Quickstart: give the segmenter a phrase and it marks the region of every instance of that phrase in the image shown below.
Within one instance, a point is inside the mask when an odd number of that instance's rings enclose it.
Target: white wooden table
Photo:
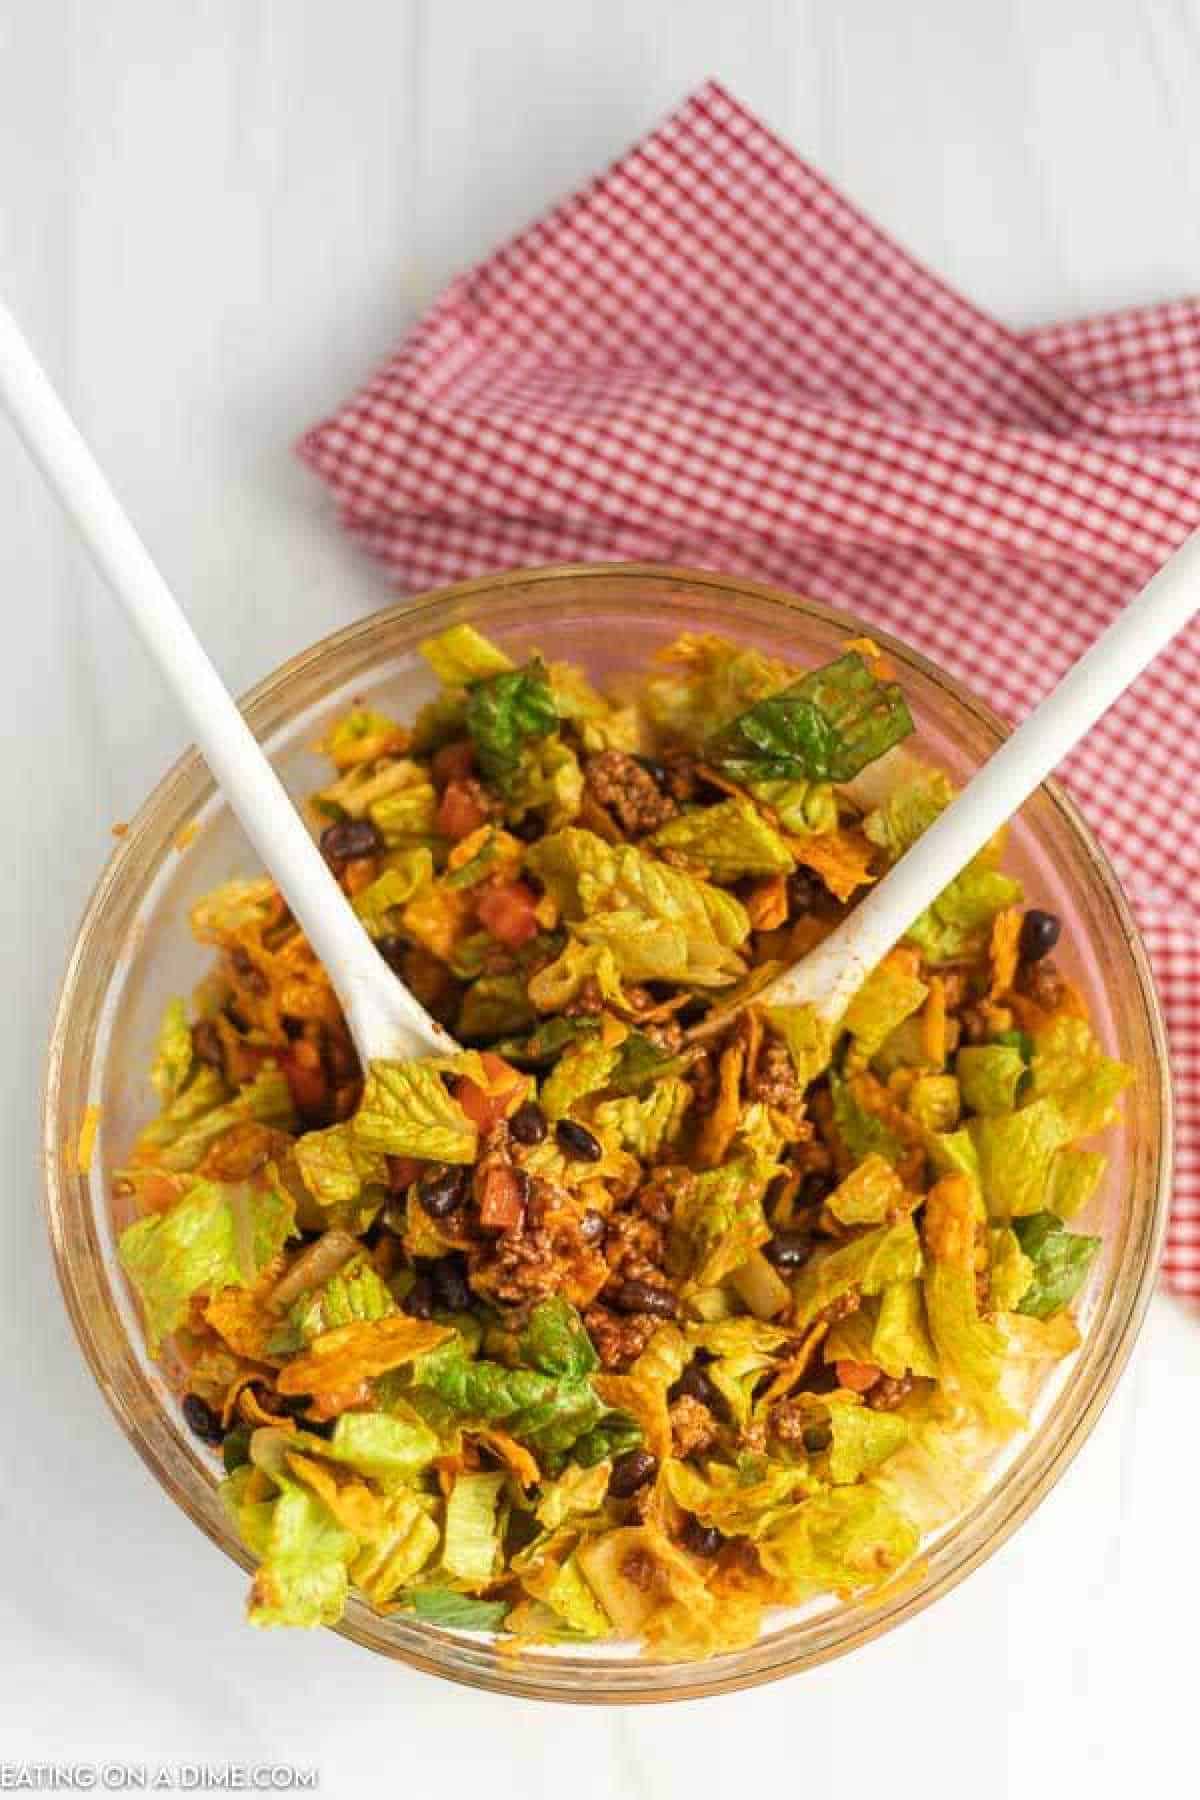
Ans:
[[[1200,7],[1195,0],[911,0],[756,0],[504,0],[217,0],[185,5],[153,0],[0,0],[0,281],[231,682],[241,689],[304,643],[383,601],[385,585],[332,528],[321,494],[288,454],[293,436],[371,368],[442,282],[619,151],[708,73],[719,76],[913,248],[1016,325],[1183,293],[1200,285]],[[1062,1485],[1004,1551],[939,1607],[856,1657],[785,1685],[676,1711],[572,1712],[474,1696],[375,1660],[332,1636],[257,1635],[239,1625],[243,1579],[170,1507],[117,1434],[78,1356],[54,1287],[37,1204],[36,1093],[48,1015],[73,926],[118,821],[182,745],[172,710],[10,438],[0,429],[0,563],[8,638],[0,684],[6,743],[0,774],[4,834],[6,1198],[0,1229],[0,1765],[39,1762],[289,1760],[321,1768],[323,1793],[344,1796],[403,1786],[437,1796],[698,1795],[785,1781],[800,1791],[1002,1796],[1194,1789],[1197,1426],[1200,1320],[1160,1299],[1134,1364],[1098,1431]]]

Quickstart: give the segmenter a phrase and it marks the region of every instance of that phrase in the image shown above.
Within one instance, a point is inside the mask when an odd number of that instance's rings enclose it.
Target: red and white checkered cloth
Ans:
[[[304,437],[300,452],[333,488],[345,524],[409,591],[505,567],[569,560],[642,559],[710,567],[775,581],[843,608],[915,645],[1013,719],[1023,716],[1200,520],[1200,301],[1180,302],[1018,335],[985,315],[920,266],[719,87],[709,84],[613,168],[452,286],[352,403]],[[1149,943],[1170,1023],[1179,1111],[1178,1182],[1165,1274],[1177,1291],[1200,1292],[1200,629],[1195,625],[1123,698],[1066,766],[1066,778],[1121,872]]]

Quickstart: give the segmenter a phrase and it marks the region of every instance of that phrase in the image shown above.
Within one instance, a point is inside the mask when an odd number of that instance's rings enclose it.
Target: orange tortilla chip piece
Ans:
[[[377,1535],[381,1529],[383,1517],[381,1499],[358,1477],[296,1452],[287,1451],[285,1459],[292,1474],[321,1500],[340,1525],[364,1540]]]
[[[996,1000],[1011,990],[1016,977],[1019,960],[1019,941],[1022,925],[1022,911],[1015,906],[1002,910],[994,919],[990,938],[989,955],[991,970],[990,998]]]
[[[717,1098],[712,1110],[704,1120],[696,1139],[695,1150],[696,1160],[702,1168],[716,1167],[723,1161],[738,1127],[741,1113],[741,1081],[746,1059],[746,1052],[743,1044],[730,1044],[722,1053],[719,1066],[719,1086]]]
[[[468,895],[459,890],[434,885],[408,902],[401,916],[405,931],[420,944],[444,962],[449,961],[467,930],[471,911],[471,902]]]
[[[788,914],[787,881],[786,876],[779,874],[758,882],[746,898],[744,904],[753,929],[757,931],[776,929],[786,922]]]
[[[817,873],[834,896],[841,901],[849,899],[858,889],[874,881],[871,869],[874,847],[861,831],[849,829],[805,837],[788,836],[788,846],[797,861]]]
[[[488,1449],[506,1465],[523,1489],[528,1490],[541,1480],[541,1473],[537,1462],[532,1453],[505,1432],[497,1428],[490,1427],[474,1429],[471,1436]]]
[[[600,1373],[592,1377],[592,1386],[606,1405],[631,1414],[642,1428],[646,1448],[662,1463],[672,1454],[672,1432],[665,1391],[660,1387],[631,1375]]]
[[[929,981],[929,992],[921,1014],[922,1042],[925,1053],[929,1060],[939,1068],[945,1064],[947,1040],[947,1017],[945,983],[940,976],[930,976]]]
[[[896,671],[891,661],[870,636],[861,636],[843,641],[842,649],[846,653],[858,653],[870,667],[872,674],[879,680],[887,680],[893,678]]]
[[[363,1382],[425,1354],[452,1335],[450,1328],[398,1314],[372,1321],[358,1321],[318,1336],[306,1352],[286,1364],[277,1378],[277,1390],[284,1395],[321,1394],[355,1389]]]

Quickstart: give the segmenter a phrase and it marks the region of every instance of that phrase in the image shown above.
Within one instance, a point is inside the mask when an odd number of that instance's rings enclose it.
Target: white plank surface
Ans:
[[[705,75],[717,75],[946,276],[1017,325],[1182,293],[1200,285],[1200,7],[1195,0],[844,0],[505,1],[137,0],[0,0],[0,281],[229,679],[241,689],[301,645],[384,599],[384,585],[332,529],[320,492],[288,454],[294,434],[375,364],[440,283],[625,147]],[[573,1713],[468,1695],[379,1662],[331,1637],[259,1637],[238,1625],[242,1580],[170,1506],[125,1447],[83,1368],[57,1300],[36,1202],[35,1093],[49,1010],[74,923],[118,818],[133,809],[182,739],[169,707],[12,441],[0,431],[0,569],[10,639],[1,677],[8,741],[0,773],[5,836],[7,1200],[0,1231],[0,1385],[5,1477],[0,1494],[0,1761],[289,1759],[321,1766],[323,1793],[356,1796],[392,1782],[442,1794],[635,1796],[753,1789],[781,1773],[804,1788],[863,1794],[902,1780],[924,1795],[1027,1796],[1085,1783],[1097,1794],[1191,1784],[1192,1616],[1200,1599],[1189,1517],[1200,1468],[1192,1384],[1200,1370],[1200,1320],[1160,1299],[1133,1370],[1073,1471],[1011,1545],[936,1610],[854,1658],[787,1685],[678,1711]]]

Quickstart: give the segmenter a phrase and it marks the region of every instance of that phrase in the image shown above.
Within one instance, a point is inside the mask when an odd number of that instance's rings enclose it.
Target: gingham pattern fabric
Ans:
[[[643,559],[710,567],[778,582],[874,621],[924,651],[1014,720],[1022,716],[1200,520],[1200,302],[1181,302],[1018,335],[979,311],[905,253],[724,91],[709,84],[617,165],[450,288],[369,384],[343,410],[305,436],[300,452],[331,486],[345,524],[409,591],[505,567],[568,560]],[[1119,868],[1147,937],[1169,1017],[1179,1109],[1178,1186],[1165,1275],[1176,1289],[1200,1295],[1200,714],[1200,625],[1138,681],[1068,763],[1064,775]]]

